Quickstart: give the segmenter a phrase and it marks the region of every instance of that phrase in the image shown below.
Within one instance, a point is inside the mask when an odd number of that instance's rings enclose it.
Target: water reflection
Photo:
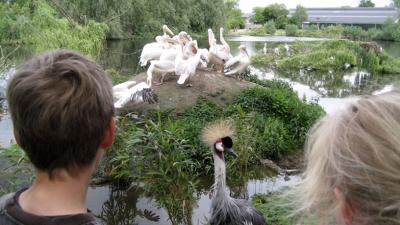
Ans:
[[[196,183],[196,189],[190,193],[180,190],[173,190],[174,188],[163,186],[154,186],[160,190],[151,189],[155,192],[147,192],[144,187],[146,184],[139,184],[127,190],[112,186],[93,187],[89,189],[87,198],[88,202],[88,208],[105,224],[113,225],[122,224],[159,225],[159,224],[172,225],[185,224],[200,225],[207,224],[210,212],[212,193],[213,176],[194,178],[191,182]],[[281,175],[275,176],[275,174],[266,168],[260,167],[246,171],[242,171],[229,177],[228,184],[230,188],[230,195],[236,198],[250,200],[252,196],[258,193],[267,193],[275,191],[289,185],[295,185],[301,178],[297,176],[287,176]],[[177,182],[175,186],[184,187],[191,186],[186,182],[181,183]],[[193,196],[188,198],[188,195]]]

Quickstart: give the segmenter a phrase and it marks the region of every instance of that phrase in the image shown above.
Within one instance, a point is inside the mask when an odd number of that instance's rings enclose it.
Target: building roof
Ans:
[[[399,17],[399,13],[396,8],[384,7],[386,8],[375,8],[358,7],[354,8],[307,8],[308,16],[308,20],[305,22],[314,23],[319,23],[342,24],[383,24],[389,17],[395,20]],[[289,12],[289,18],[295,11],[295,9],[291,9]]]
[[[242,18],[249,18],[253,16],[255,14],[253,13],[243,13],[242,16]]]

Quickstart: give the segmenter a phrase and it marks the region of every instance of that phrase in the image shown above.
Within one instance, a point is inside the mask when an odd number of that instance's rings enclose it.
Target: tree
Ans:
[[[395,7],[400,8],[400,0],[393,0],[393,5],[394,3]]]
[[[275,23],[272,21],[267,21],[269,22],[265,23],[264,27],[266,31],[267,35],[268,34],[274,35],[276,31]]]
[[[255,7],[253,10],[254,15],[252,16],[251,21],[252,22],[256,24],[263,24],[265,22],[263,14],[264,10],[264,8],[262,7]]]
[[[242,12],[241,10],[236,8],[237,9],[232,9],[226,21],[226,24],[228,28],[233,29],[240,28],[244,28],[244,21],[242,17]]]
[[[300,28],[304,21],[305,22],[308,18],[308,14],[306,8],[300,5],[298,5],[290,20],[291,22],[292,23],[296,25]]]
[[[361,0],[359,4],[359,7],[375,7],[375,4],[370,0]]]
[[[272,4],[263,9],[265,10],[263,12],[264,21],[268,21],[273,20],[275,23],[277,28],[280,29],[284,29],[286,25],[287,21],[288,10],[287,10],[285,5],[283,4]]]

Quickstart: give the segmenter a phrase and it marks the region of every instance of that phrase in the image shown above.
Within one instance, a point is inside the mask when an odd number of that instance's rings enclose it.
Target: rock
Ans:
[[[148,104],[144,103],[128,105],[118,111],[119,114],[124,114],[132,112],[143,113],[149,110],[172,110],[176,113],[181,113],[193,106],[198,98],[202,97],[220,106],[223,106],[233,101],[234,97],[238,95],[242,89],[256,86],[256,84],[246,81],[240,81],[217,72],[211,71],[197,71],[196,76],[192,77],[190,80],[192,87],[186,87],[186,85],[178,85],[177,82],[178,77],[172,74],[165,77],[164,84],[160,86],[152,86],[159,98],[159,102],[156,104]],[[144,73],[140,73],[132,79],[138,82],[146,81],[147,75]],[[153,79],[158,79],[158,74]]]

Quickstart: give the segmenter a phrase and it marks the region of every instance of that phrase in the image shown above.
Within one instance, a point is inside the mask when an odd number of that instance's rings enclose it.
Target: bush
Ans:
[[[297,26],[292,24],[288,24],[285,29],[287,37],[288,36],[297,36],[298,28]]]
[[[268,34],[274,35],[276,31],[276,29],[274,21],[269,21],[265,23],[264,27],[266,31],[267,35]]]
[[[16,3],[3,5],[0,12],[7,14],[6,19],[0,21],[0,41],[14,44],[19,43],[26,44],[34,48],[33,50],[37,52],[42,52],[51,49],[64,48],[76,50],[88,55],[95,57],[99,56],[101,50],[102,50],[108,28],[106,24],[89,21],[84,25],[80,25],[71,20],[64,18],[59,18],[55,10],[43,0],[39,0],[20,5]]]
[[[255,29],[251,29],[249,32],[249,35],[254,36],[265,36],[267,34],[264,28],[253,28]]]
[[[204,126],[209,122],[220,118],[229,119],[235,123],[237,134],[234,146],[240,158],[229,162],[228,168],[247,168],[247,166],[258,162],[260,158],[278,159],[300,148],[304,143],[306,133],[313,123],[324,113],[320,106],[313,104],[308,104],[300,100],[297,95],[287,83],[280,81],[261,81],[249,76],[262,87],[244,89],[234,102],[222,108],[204,99],[198,99],[195,105],[184,113],[179,115],[173,115],[169,112],[152,112],[137,120],[126,117],[119,117],[117,133],[113,147],[107,151],[105,171],[113,178],[118,180],[145,179],[149,178],[159,179],[159,176],[173,177],[180,173],[183,177],[189,174],[208,174],[212,169],[212,155],[209,147],[202,144],[199,139],[199,135]]]
[[[271,54],[256,54],[251,56],[251,61],[252,65],[264,66],[271,67],[273,65],[274,61],[274,56]]]
[[[261,114],[266,117],[272,117],[277,118],[284,122],[287,126],[286,127],[290,133],[290,135],[295,141],[294,146],[301,147],[304,142],[307,131],[311,126],[324,112],[321,107],[316,104],[308,104],[300,100],[295,92],[289,87],[285,87],[279,83],[279,88],[262,88],[258,87],[245,90],[238,96],[235,102],[236,104],[240,105],[243,110],[247,112],[256,112]],[[272,82],[262,82],[263,86],[268,87]],[[275,153],[271,157],[279,157],[279,153]],[[287,140],[289,144],[291,140]],[[277,85],[276,83],[271,85]]]
[[[362,66],[367,69],[371,72],[373,73],[378,71],[379,69],[379,58],[375,52],[373,51],[375,50],[370,49],[368,52],[364,51],[363,54],[363,64]]]

